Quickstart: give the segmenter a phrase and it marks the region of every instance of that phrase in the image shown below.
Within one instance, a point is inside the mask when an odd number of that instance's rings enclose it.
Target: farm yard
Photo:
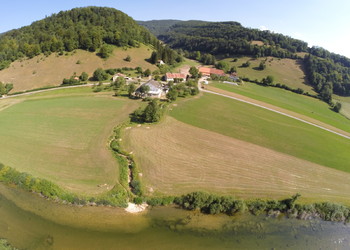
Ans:
[[[110,91],[98,94],[92,93],[91,88],[84,87],[75,89],[64,89],[41,93],[26,97],[1,100],[0,105],[7,106],[0,111],[0,140],[2,144],[0,155],[1,162],[15,168],[19,171],[29,173],[37,177],[44,178],[58,184],[68,190],[81,194],[96,194],[104,192],[113,187],[118,181],[118,164],[109,149],[108,140],[115,126],[125,120],[132,111],[137,108],[138,104],[127,99],[115,99]],[[104,188],[98,187],[100,184]]]

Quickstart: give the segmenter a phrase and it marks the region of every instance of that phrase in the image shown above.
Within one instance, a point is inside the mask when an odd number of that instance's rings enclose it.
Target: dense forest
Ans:
[[[243,27],[239,22],[214,22],[190,21],[177,23],[169,28],[167,32],[157,36],[162,40],[174,48],[192,51],[198,51],[215,55],[249,55],[257,57],[272,56],[283,58],[297,58],[296,52],[305,52],[308,48],[305,42],[280,34],[273,33],[269,31],[263,31],[256,29],[251,29]],[[252,41],[262,41],[263,45],[252,44]]]
[[[53,52],[72,51],[76,49],[81,49],[93,52],[100,48],[105,49],[104,45],[113,45],[121,47],[138,47],[140,43],[151,45],[156,49],[162,50],[159,54],[164,56],[164,62],[174,62],[177,53],[167,47],[162,46],[154,35],[153,35],[145,28],[139,25],[130,17],[122,12],[111,8],[91,7],[73,9],[69,11],[63,11],[19,29],[13,30],[5,33],[0,36],[0,70],[9,66],[11,62],[23,57],[31,58],[41,53],[48,54]]]
[[[306,55],[304,59],[306,69],[306,73],[308,77],[310,84],[314,87],[315,91],[319,93],[320,97],[325,101],[330,103],[332,100],[332,93],[343,96],[350,96],[350,68],[345,66],[339,62],[337,63],[330,58],[322,58],[311,55]]]
[[[161,20],[143,21],[137,21],[138,24],[145,27],[154,35],[158,37],[158,36],[167,32],[171,26],[172,26],[180,22],[184,22],[183,21],[170,19],[168,20]]]

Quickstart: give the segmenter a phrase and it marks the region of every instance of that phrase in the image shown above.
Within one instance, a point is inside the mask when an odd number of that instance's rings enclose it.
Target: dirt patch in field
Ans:
[[[155,194],[181,194],[192,191],[203,190],[223,194],[229,194],[244,198],[259,197],[270,197],[281,198],[298,192],[308,199],[318,200],[347,201],[350,188],[350,174],[328,168],[253,144],[185,124],[178,121],[168,116],[163,123],[153,126],[148,129],[143,127],[133,128],[125,132],[123,143],[125,148],[129,151],[133,151],[137,162],[141,168],[143,174],[142,178],[145,185],[145,190],[153,189]]]

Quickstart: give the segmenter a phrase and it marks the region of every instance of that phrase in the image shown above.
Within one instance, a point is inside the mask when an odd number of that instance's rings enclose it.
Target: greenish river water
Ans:
[[[217,216],[205,215],[175,208],[163,207],[154,208],[143,214],[128,214],[121,209],[102,207],[79,207],[60,204],[45,200],[34,194],[0,185],[0,238],[5,238],[14,246],[21,249],[175,249],[350,249],[350,227],[340,223],[323,222],[318,220],[303,221],[292,219],[245,215],[231,217],[224,215]]]

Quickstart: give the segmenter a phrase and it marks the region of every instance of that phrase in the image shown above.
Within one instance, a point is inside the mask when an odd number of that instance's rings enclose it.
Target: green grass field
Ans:
[[[302,60],[282,59],[270,57],[267,57],[266,66],[266,69],[261,71],[256,69],[259,66],[260,62],[265,60],[266,58],[260,58],[256,59],[249,57],[238,57],[236,62],[233,62],[233,58],[227,58],[222,61],[228,62],[231,67],[236,65],[238,75],[241,77],[247,77],[253,80],[260,80],[265,77],[269,75],[274,76],[275,83],[279,83],[284,84],[293,88],[300,88],[310,93],[315,94],[311,86],[305,84],[307,83],[303,69]],[[250,67],[245,68],[239,66],[249,60],[251,64]]]
[[[170,112],[170,115],[183,122],[212,131],[238,139],[249,142],[309,161],[325,166],[347,172],[350,172],[350,154],[348,153],[350,149],[350,140],[346,139],[293,119],[253,106],[230,99],[210,94],[204,94],[203,97],[186,101],[181,103]]]
[[[111,189],[117,182],[119,177],[118,165],[108,146],[108,139],[114,127],[125,119],[138,106],[137,102],[133,102],[126,99],[119,99],[112,97],[112,93],[103,93],[95,94],[91,92],[91,88],[79,88],[77,89],[62,89],[34,95],[27,97],[18,98],[20,102],[12,104],[0,112],[0,139],[1,143],[0,152],[0,162],[15,168],[19,171],[29,173],[35,176],[47,179],[77,193],[94,194],[107,191],[106,186],[102,188],[98,187],[99,184],[106,184]],[[0,100],[0,107],[2,102],[10,102],[6,100]]]
[[[331,110],[330,109],[328,104],[317,99],[297,94],[292,92],[277,88],[260,86],[253,83],[245,83],[239,86],[235,86],[228,84],[216,82],[213,82],[212,86],[242,95],[289,110],[315,119],[350,133],[350,120],[339,114]]]

